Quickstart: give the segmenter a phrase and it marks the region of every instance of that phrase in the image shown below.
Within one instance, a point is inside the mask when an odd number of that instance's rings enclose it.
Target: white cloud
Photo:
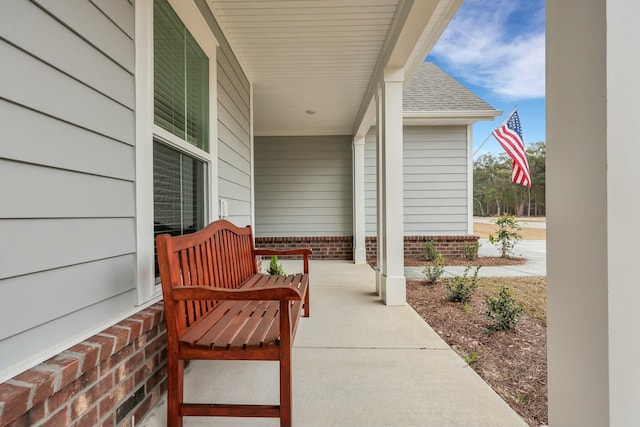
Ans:
[[[448,70],[473,84],[487,89],[508,100],[528,99],[544,97],[545,91],[545,41],[543,17],[543,10],[526,11],[531,15],[517,22],[514,12],[519,3],[512,0],[467,0],[434,48],[432,52],[437,61],[446,64]]]

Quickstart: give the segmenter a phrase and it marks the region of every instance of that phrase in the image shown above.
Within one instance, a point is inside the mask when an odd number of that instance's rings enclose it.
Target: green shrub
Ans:
[[[423,270],[423,274],[426,276],[427,282],[431,284],[435,284],[444,272],[444,258],[442,254],[438,253],[435,258],[434,265],[430,266],[426,266]]]
[[[454,277],[448,280],[445,285],[448,293],[447,298],[451,301],[465,303],[469,302],[478,286],[478,273],[481,267],[476,267],[473,276],[469,277],[468,274],[472,267],[471,266],[467,266],[463,275]]]
[[[480,243],[476,242],[475,244],[465,244],[462,248],[462,254],[465,259],[473,261],[477,259],[479,247],[480,247]]]
[[[512,296],[511,292],[508,288],[503,286],[500,290],[499,294],[497,298],[489,297],[486,300],[486,311],[485,313],[492,323],[492,328],[495,330],[510,330],[515,328],[519,322],[522,311],[522,307],[516,303]]]
[[[436,242],[433,240],[429,240],[431,241],[425,242],[423,244],[422,252],[424,257],[429,261],[435,261],[439,253],[436,248],[435,246]]]
[[[513,215],[508,214],[504,214],[496,219],[496,225],[498,225],[497,236],[489,235],[490,242],[496,246],[500,251],[502,257],[507,257],[512,253],[513,249],[517,242],[517,241],[521,239],[519,232],[521,228]]]
[[[271,258],[268,270],[267,269],[267,274],[272,275],[277,275],[282,276],[286,275],[286,273],[283,269],[282,264],[280,264],[279,265],[277,256],[273,255]]]

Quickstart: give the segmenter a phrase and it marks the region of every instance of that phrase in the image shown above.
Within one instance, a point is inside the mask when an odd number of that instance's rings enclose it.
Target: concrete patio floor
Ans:
[[[355,265],[349,262],[312,261],[310,266],[311,282],[311,317],[301,319],[294,344],[293,357],[293,421],[296,426],[349,426],[518,427],[527,425],[409,306],[386,307],[375,294],[375,273],[368,265]],[[278,404],[278,366],[276,362],[195,361],[188,367],[185,382],[185,395],[188,400],[221,403],[254,403]],[[187,418],[184,427],[207,426],[279,426],[278,419]],[[157,427],[166,426],[166,399],[162,400],[138,426]],[[296,262],[283,262],[286,272],[292,273],[300,269]]]

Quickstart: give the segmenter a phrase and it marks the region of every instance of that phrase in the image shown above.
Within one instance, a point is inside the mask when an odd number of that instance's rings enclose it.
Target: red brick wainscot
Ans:
[[[446,257],[451,258],[464,258],[463,249],[466,245],[473,245],[477,244],[479,237],[474,235],[461,235],[457,236],[404,236],[404,258],[421,258],[423,255],[423,244],[430,241],[435,241],[435,248]],[[377,255],[377,238],[374,236],[369,236],[365,238],[367,258],[368,263],[375,263]]]
[[[132,426],[152,408],[166,390],[166,356],[167,346],[162,302],[159,302],[110,327],[48,360],[20,374],[0,385],[0,426],[20,427],[25,426],[59,427],[64,426],[80,427],[85,426]]]
[[[352,236],[330,236],[326,237],[255,237],[255,248],[266,249],[280,249],[311,248],[313,252],[312,259],[319,260],[323,259],[340,260],[353,260],[353,241]],[[453,258],[463,258],[463,248],[467,245],[476,245],[479,237],[474,235],[460,235],[456,236],[404,236],[404,258],[421,258],[423,251],[424,242],[435,241],[435,248],[446,257]],[[367,255],[367,262],[375,261],[377,252],[377,237],[368,235],[365,240]]]
[[[255,249],[275,249],[280,250],[302,248],[310,248],[313,252],[311,259],[318,260],[322,259],[341,260],[353,260],[353,241],[352,236],[329,236],[325,237],[255,237]]]

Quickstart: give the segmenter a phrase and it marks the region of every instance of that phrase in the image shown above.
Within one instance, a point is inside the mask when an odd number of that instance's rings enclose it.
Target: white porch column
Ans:
[[[640,96],[640,61],[635,53],[640,30],[636,23],[640,17],[640,3],[632,0],[547,0],[547,173],[548,231],[547,235],[549,426],[620,427],[638,425],[638,402],[640,398],[640,368],[634,358],[640,351],[638,327],[640,323],[640,289],[637,278],[640,206],[640,171],[637,164],[640,157],[640,147],[636,122],[640,112],[637,101]]]
[[[353,255],[355,264],[366,264],[365,227],[365,167],[364,162],[365,136],[354,138],[352,147],[353,167],[353,242],[354,248]]]
[[[381,174],[382,197],[377,197],[381,205],[382,216],[378,221],[383,224],[384,239],[382,245],[378,242],[378,250],[383,247],[383,255],[381,296],[384,303],[388,305],[406,305],[406,279],[404,275],[404,238],[403,215],[403,116],[402,95],[404,72],[402,68],[385,69],[382,90],[382,117],[380,122],[382,130],[382,163]]]
[[[379,88],[376,100],[376,226],[376,237],[377,241],[376,246],[376,291],[378,296],[382,296],[383,269],[385,261],[384,250],[385,233],[383,217],[384,217],[383,204],[383,195],[384,189],[382,183],[382,171],[384,167],[384,159],[382,147],[382,99],[381,88]]]

